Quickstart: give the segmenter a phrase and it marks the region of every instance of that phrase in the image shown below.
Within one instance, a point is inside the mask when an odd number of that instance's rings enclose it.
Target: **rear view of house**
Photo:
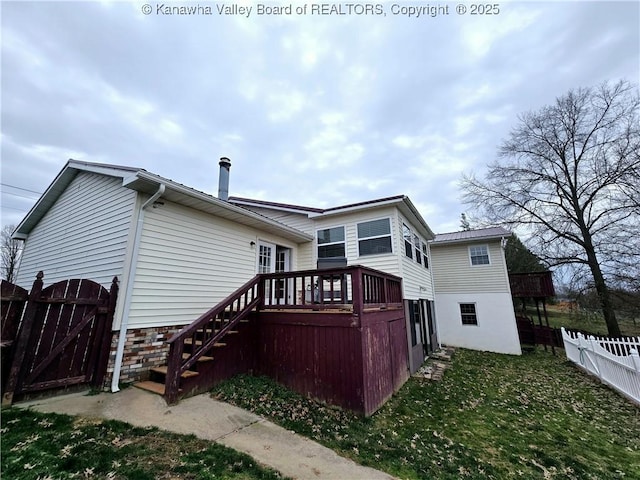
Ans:
[[[70,160],[13,234],[25,243],[16,283],[27,287],[41,270],[47,284],[72,278],[90,279],[108,288],[115,276],[120,288],[115,304],[106,377],[112,391],[117,392],[121,383],[133,382],[164,395],[169,401],[210,388],[216,382],[242,372],[265,374],[306,395],[368,414],[376,410],[419,368],[427,355],[442,343],[477,349],[519,353],[501,245],[502,229],[436,237],[408,197],[401,195],[324,209],[228,196],[230,160],[221,158],[217,198],[142,169]]]
[[[206,377],[209,384],[242,371],[266,372],[303,393],[367,413],[375,411],[409,376],[408,338],[419,352],[414,363],[416,369],[435,341],[416,320],[412,335],[407,331],[406,305],[421,305],[412,311],[417,312],[434,300],[426,242],[434,236],[407,197],[400,196],[325,210],[291,206],[263,205],[247,200],[228,201],[229,160],[220,160],[220,186],[217,198],[141,169],[70,160],[16,230],[14,237],[26,242],[16,283],[28,286],[41,270],[48,284],[70,278],[91,279],[107,287],[115,276],[119,281],[107,375],[112,391],[118,391],[120,383],[152,380],[155,374],[177,374],[170,393],[162,386],[152,388],[172,396],[208,388],[194,379]],[[341,345],[330,356],[305,354],[323,346]],[[166,366],[168,352],[178,342],[181,357]],[[215,309],[230,298],[244,299],[245,304],[225,304],[221,311]],[[291,335],[303,323],[308,327],[283,343],[283,335]],[[402,231],[410,228],[413,236],[404,238]],[[411,246],[411,257],[404,252],[408,240]],[[186,339],[190,328],[197,333]],[[343,374],[353,370],[352,379]],[[201,320],[215,310],[212,318]],[[340,362],[327,366],[335,358]]]

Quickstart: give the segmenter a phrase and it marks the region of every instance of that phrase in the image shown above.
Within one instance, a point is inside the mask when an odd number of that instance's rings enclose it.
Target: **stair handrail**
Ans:
[[[168,340],[169,348],[168,361],[165,386],[165,398],[169,404],[175,403],[178,399],[180,376],[193,365],[238,323],[245,318],[262,303],[263,297],[261,275],[258,274],[227,297],[190,324],[184,327]],[[192,338],[195,333],[228,308],[257,287],[257,290],[251,300],[247,298],[244,307],[233,315],[222,329],[196,349],[194,344],[191,356],[183,361],[184,343],[187,338]]]

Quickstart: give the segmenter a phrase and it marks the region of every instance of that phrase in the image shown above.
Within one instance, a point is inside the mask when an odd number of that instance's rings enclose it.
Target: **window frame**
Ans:
[[[461,317],[461,321],[463,326],[478,326],[478,315],[477,304],[474,302],[459,302],[459,309]],[[463,307],[467,307],[469,306],[473,307],[473,312],[467,312],[463,311]],[[470,316],[474,316],[470,322],[469,320],[465,321],[465,316],[469,317]]]
[[[422,265],[422,255],[421,242],[422,242],[419,236],[414,232],[413,234],[415,259],[418,264]]]
[[[402,234],[404,242],[405,252],[406,257],[412,260],[414,259],[413,254],[413,243],[412,241],[413,233],[411,229],[407,224],[403,222],[402,225]]]
[[[484,266],[491,265],[491,259],[489,250],[489,246],[486,244],[481,244],[479,245],[470,245],[468,248],[468,252],[470,264],[473,267],[479,267]],[[472,249],[478,249],[482,248],[486,249],[486,255],[477,255],[473,255]],[[483,258],[486,256],[486,263],[474,263],[474,258]]]
[[[427,242],[422,241],[422,248],[423,266],[427,269],[429,269],[429,265],[428,246]]]
[[[327,258],[346,258],[346,225],[337,225],[332,227],[320,228],[316,230],[316,259]],[[320,243],[319,232],[341,228],[343,233],[343,239],[339,241],[329,242]],[[342,256],[336,257],[321,257],[319,254],[320,247],[323,246],[339,245],[342,244],[344,253]]]
[[[358,250],[358,257],[364,256],[383,255],[393,254],[393,245],[392,226],[391,217],[381,217],[383,218],[372,219],[359,222],[356,223],[356,235]],[[360,242],[363,241],[376,239],[381,238],[386,238],[387,236],[389,239],[389,245],[390,249],[388,252],[370,253],[366,253],[362,254],[360,250]],[[360,237],[359,226],[363,224],[382,221],[382,220],[386,220],[388,223],[388,229],[389,233],[386,233],[382,235],[376,235],[368,237]]]

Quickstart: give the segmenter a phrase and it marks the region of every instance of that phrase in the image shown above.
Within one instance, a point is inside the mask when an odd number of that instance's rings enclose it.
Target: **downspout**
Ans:
[[[166,186],[162,183],[157,190],[141,207],[138,217],[131,260],[127,278],[127,286],[123,310],[123,314],[120,328],[115,360],[114,369],[112,376],[111,390],[114,394],[119,391],[119,381],[124,353],[124,349],[126,340],[126,332],[128,327],[129,313],[131,304],[132,296],[141,238],[144,220],[144,211],[164,194]]]

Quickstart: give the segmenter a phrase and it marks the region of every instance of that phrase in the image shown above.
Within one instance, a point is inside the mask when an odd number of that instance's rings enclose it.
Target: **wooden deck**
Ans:
[[[400,278],[362,266],[354,266],[327,270],[315,270],[258,275],[244,286],[169,340],[170,348],[168,365],[165,370],[155,369],[154,374],[166,373],[164,394],[170,404],[179,398],[208,390],[219,381],[239,373],[266,375],[302,394],[368,415],[376,411],[409,377],[407,336]],[[213,361],[203,362],[202,357],[214,357]]]

